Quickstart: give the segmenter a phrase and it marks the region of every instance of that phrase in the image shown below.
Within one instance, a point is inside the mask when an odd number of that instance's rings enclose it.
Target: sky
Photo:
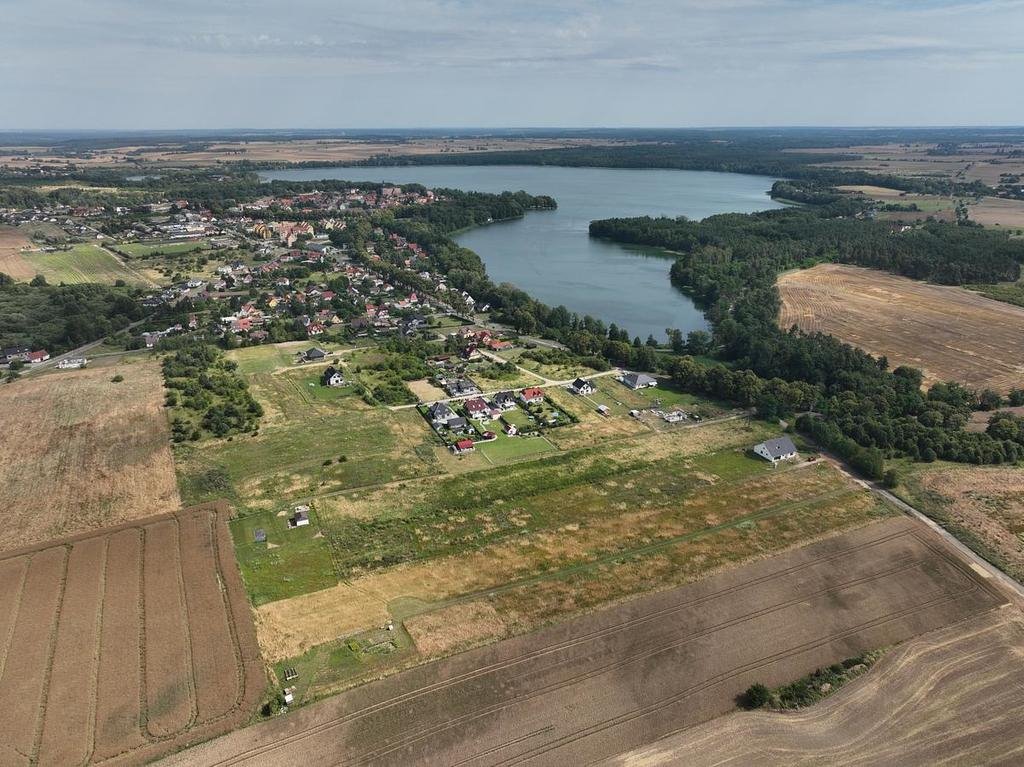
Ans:
[[[505,0],[0,0],[0,129],[77,129],[526,127],[670,127],[812,125],[1024,125],[1024,0]]]

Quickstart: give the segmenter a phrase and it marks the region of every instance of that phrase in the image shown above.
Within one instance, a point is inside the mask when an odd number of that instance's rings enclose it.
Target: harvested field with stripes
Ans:
[[[0,560],[0,732],[0,765],[139,764],[244,724],[265,692],[266,676],[256,646],[251,614],[233,558],[225,508],[207,505],[4,554]]]
[[[777,686],[854,654],[898,643],[985,613],[1005,603],[1006,599],[931,533],[907,518],[885,520],[787,553],[730,570],[686,586],[628,602],[536,632],[421,666],[170,757],[165,765],[307,765],[548,765],[589,764],[731,711],[737,695],[755,681]]]
[[[1016,764],[1024,763],[1024,738],[1020,733],[1024,715],[1024,670],[1019,657],[1024,641],[1024,619],[1018,609],[998,610],[912,640],[883,658],[876,667],[832,697],[800,712],[746,712],[719,719],[602,763],[602,767],[699,767],[728,764],[843,765],[889,764],[910,767],[941,764],[973,765]]]
[[[820,330],[875,355],[886,355],[891,367],[906,365],[923,370],[926,384],[942,381],[955,381],[977,389],[988,387],[1004,392],[1024,385],[1024,308],[991,299],[962,288],[934,285],[870,269],[836,264],[820,264],[812,268],[785,273],[777,281],[783,303],[778,324],[785,329],[795,325],[808,332]]]

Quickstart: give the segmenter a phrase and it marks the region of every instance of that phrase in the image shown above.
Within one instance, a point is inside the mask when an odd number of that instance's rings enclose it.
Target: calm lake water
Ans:
[[[665,327],[687,331],[706,328],[705,319],[690,299],[671,285],[668,274],[673,259],[656,250],[629,247],[590,238],[587,231],[591,220],[608,217],[682,215],[698,220],[722,212],[751,212],[781,206],[767,196],[774,179],[760,176],[691,171],[514,166],[423,166],[399,167],[308,168],[260,173],[263,179],[306,180],[333,179],[400,183],[420,183],[431,188],[444,187],[496,193],[507,190],[552,195],[559,205],[556,211],[529,212],[524,219],[481,227],[459,234],[456,241],[480,254],[493,281],[512,283],[549,305],[563,304],[572,311],[615,323],[646,340],[648,333],[663,340]]]

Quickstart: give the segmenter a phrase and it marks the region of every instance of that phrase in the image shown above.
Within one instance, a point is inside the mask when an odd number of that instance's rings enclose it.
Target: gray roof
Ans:
[[[763,443],[769,455],[773,458],[778,458],[788,455],[798,452],[790,437],[784,436],[767,440]]]
[[[442,417],[452,415],[454,415],[454,413],[448,404],[443,402],[436,402],[428,408],[428,411],[432,417]]]
[[[653,383],[657,383],[656,379],[646,374],[640,373],[627,373],[623,378],[624,381],[632,383],[636,385],[648,384]]]

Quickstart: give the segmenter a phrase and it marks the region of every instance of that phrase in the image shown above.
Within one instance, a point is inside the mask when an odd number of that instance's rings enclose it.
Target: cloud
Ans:
[[[214,126],[231,114],[254,126],[268,120],[315,120],[322,125],[384,124],[400,118],[417,125],[467,123],[486,118],[490,124],[568,124],[582,115],[599,124],[613,124],[627,105],[636,122],[692,119],[696,112],[717,125],[740,118],[753,123],[806,122],[830,113],[840,123],[858,115],[866,81],[874,87],[878,107],[891,106],[896,122],[916,113],[922,121],[1024,121],[1024,106],[1004,97],[1020,87],[1024,0],[927,0],[911,3],[894,0],[524,0],[514,3],[473,0],[289,0],[177,0],[172,4],[129,0],[2,0],[0,99],[17,106],[0,116],[0,127],[22,127],[42,121],[104,118],[126,123],[144,113],[145,118]],[[973,91],[961,107],[949,102],[950,82]],[[976,99],[991,92],[1005,94],[979,114]],[[414,105],[415,117],[405,117],[396,104]],[[279,114],[269,113],[259,94],[266,94]],[[278,97],[282,90],[298,99],[292,106]]]

